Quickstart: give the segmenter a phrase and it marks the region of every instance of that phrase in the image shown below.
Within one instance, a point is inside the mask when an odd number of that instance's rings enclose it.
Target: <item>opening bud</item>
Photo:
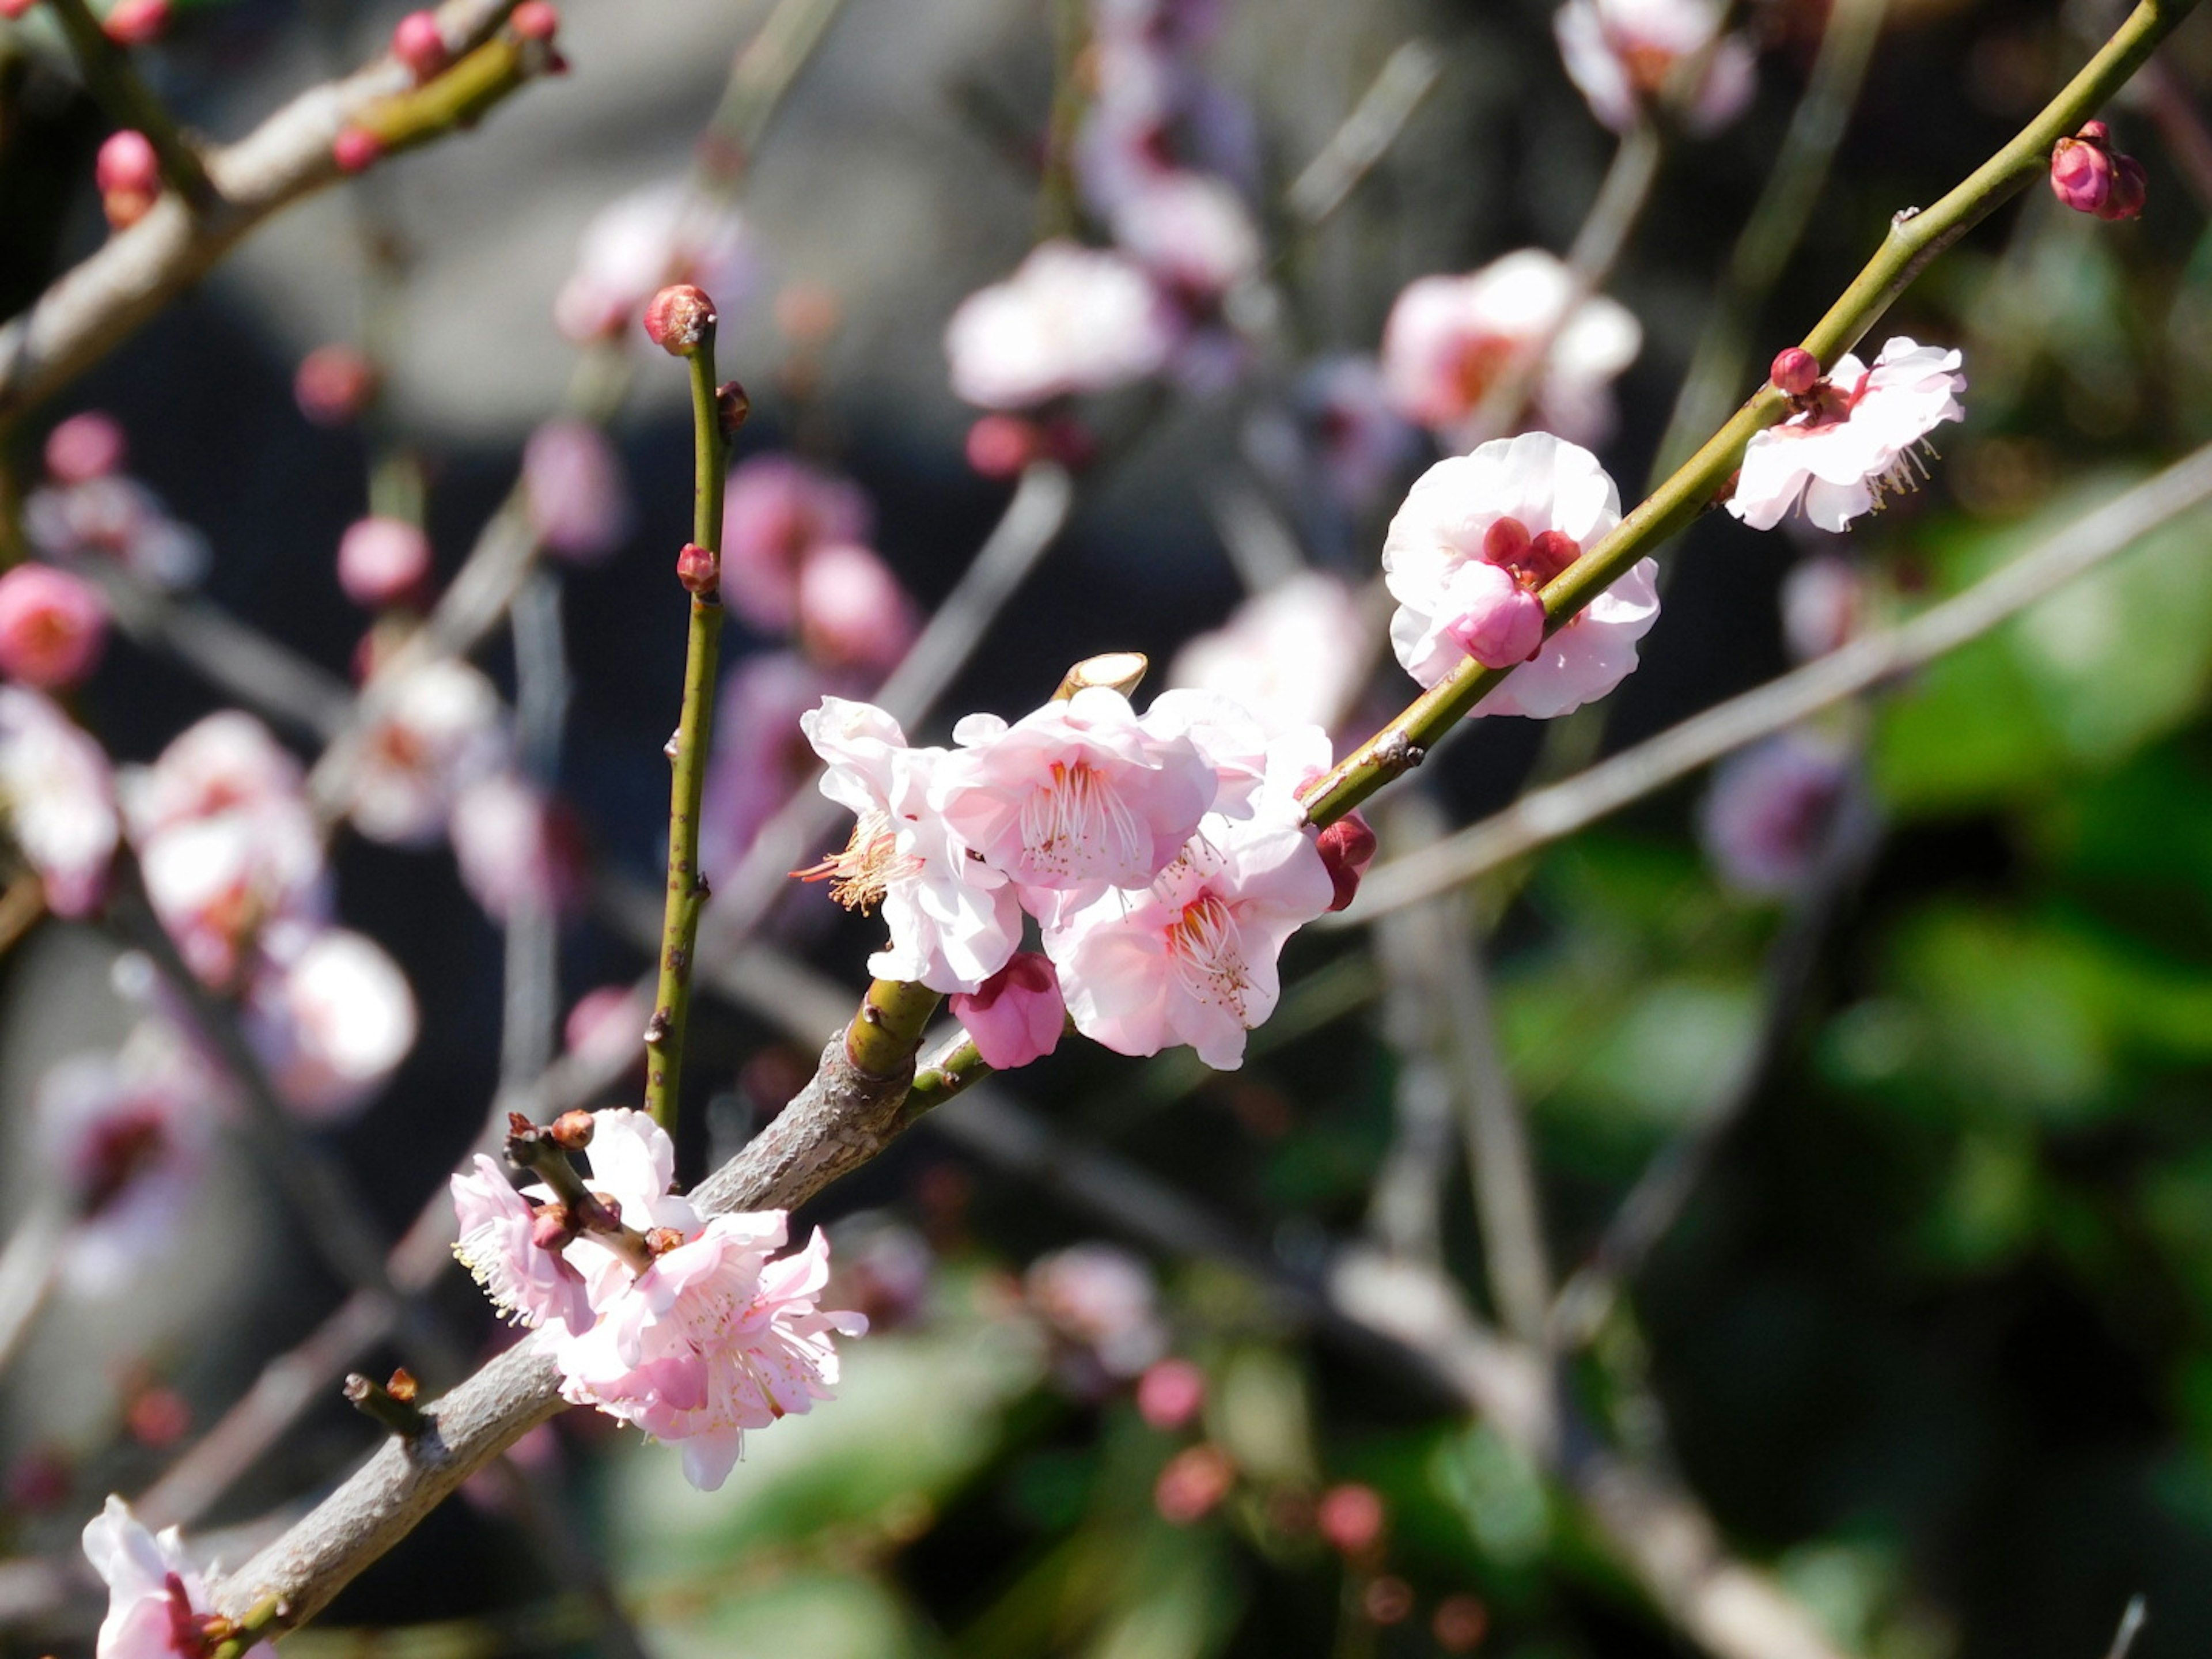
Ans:
[[[668,286],[654,295],[645,310],[643,323],[647,335],[672,356],[687,356],[695,353],[709,337],[718,319],[711,298],[700,288],[688,283]]]
[[[1329,911],[1342,911],[1352,902],[1364,872],[1375,855],[1377,842],[1372,828],[1358,811],[1354,811],[1320,830],[1317,845],[1334,889]]]
[[[1791,397],[1802,397],[1811,392],[1820,379],[1820,367],[1816,356],[1801,347],[1790,346],[1778,353],[1771,363],[1770,375],[1771,382],[1777,389]]]
[[[561,1115],[549,1127],[548,1133],[556,1144],[570,1152],[584,1150],[591,1144],[595,1121],[592,1113],[580,1109],[573,1109]]]
[[[2114,161],[2101,144],[2083,138],[2060,138],[2052,152],[2050,176],[2051,189],[2060,202],[2079,212],[2100,213],[2112,192],[2115,173]]]
[[[2142,164],[2134,156],[2123,155],[2113,157],[2113,178],[2106,200],[2095,211],[2099,218],[2112,221],[2140,217],[2147,198],[2147,174]]]
[[[726,438],[733,435],[749,417],[751,407],[749,396],[740,383],[733,380],[724,383],[717,389],[716,398],[718,424],[722,435]]]
[[[679,554],[676,567],[678,579],[684,588],[696,598],[704,599],[714,597],[719,589],[720,556],[714,551],[687,542]]]
[[[125,130],[111,135],[101,145],[95,159],[95,182],[101,193],[103,210],[112,228],[125,229],[144,216],[158,197],[161,184],[157,155],[150,141],[141,131]]]
[[[392,53],[418,82],[429,81],[444,70],[451,60],[451,54],[434,13],[420,9],[403,16],[395,27],[392,41]]]

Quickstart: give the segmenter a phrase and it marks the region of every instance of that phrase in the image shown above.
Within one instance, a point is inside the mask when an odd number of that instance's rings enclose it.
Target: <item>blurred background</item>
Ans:
[[[122,896],[64,915],[33,874],[0,895],[0,1653],[88,1653],[102,1603],[76,1536],[109,1491],[240,1561],[372,1446],[379,1433],[339,1399],[346,1369],[439,1387],[513,1338],[445,1255],[443,1185],[498,1105],[625,1102],[637,1010],[605,995],[650,966],[684,608],[667,562],[689,524],[685,377],[639,335],[635,307],[665,275],[709,286],[751,409],[732,532],[788,591],[732,603],[708,865],[714,987],[692,1019],[681,1170],[695,1180],[761,1124],[849,1011],[878,928],[783,872],[836,850],[847,826],[819,812],[761,830],[809,782],[795,720],[824,693],[865,696],[951,593],[972,629],[915,740],[1036,705],[1072,661],[1109,648],[1234,684],[1343,733],[1340,753],[1413,694],[1381,642],[1376,558],[1404,488],[1473,437],[1571,404],[1631,501],[1757,385],[1874,250],[2004,141],[2075,71],[2118,8],[1994,0],[1753,0],[1670,45],[1601,9],[1654,104],[1616,130],[1570,70],[1547,0],[568,0],[551,77],[278,218],[9,435],[1,542],[96,579],[113,619],[96,667],[56,690],[118,766],[155,910],[166,907],[149,780],[181,734],[244,707],[328,784],[349,690],[487,544],[536,555],[472,659],[483,672],[383,744],[389,791],[319,804],[328,856],[299,878],[316,926],[374,943],[313,991],[191,963],[236,1001],[286,1122],[228,1103],[240,1087]],[[678,1454],[583,1412],[537,1431],[367,1574],[284,1652],[1181,1656],[1730,1652],[1662,1589],[1635,1546],[1685,1528],[1757,1571],[1837,1653],[1866,1659],[2096,1659],[2134,1596],[2157,1659],[2212,1644],[2212,564],[2203,515],[1908,680],[1414,905],[1307,930],[1283,957],[1285,996],[1234,1073],[1073,1042],[927,1123],[797,1218],[830,1231],[840,1277],[829,1299],[874,1321],[833,1404],[756,1434],[718,1493],[684,1484]],[[1665,550],[1666,610],[1613,696],[1559,721],[1474,721],[1371,807],[1380,867],[1787,667],[1892,624],[2212,436],[2212,25],[2189,23],[2106,115],[2149,177],[2139,222],[2071,213],[2039,185],[1938,260],[1866,343],[1895,333],[1965,354],[1966,419],[1936,433],[1931,478],[1843,537],[1708,515]],[[1375,362],[1400,295],[1521,250],[1576,257],[1641,344],[1619,370],[1425,422]],[[1168,343],[1139,372],[963,400],[948,376],[947,324],[1044,238],[1123,246],[1166,308]],[[94,159],[110,125],[40,13],[0,26],[0,315],[17,313],[109,234]],[[132,56],[186,126],[225,141],[386,48],[401,9],[347,0],[178,0],[165,34]],[[360,1293],[280,1172],[330,1166],[411,1312]],[[1133,156],[1213,192],[1164,228],[1114,182]],[[1492,1407],[1534,1343],[1554,1355],[1533,1387],[1559,1440]],[[963,574],[988,542],[1019,585],[979,611]],[[341,541],[366,517],[415,528],[383,563]],[[823,546],[865,554],[810,601],[805,571]]]

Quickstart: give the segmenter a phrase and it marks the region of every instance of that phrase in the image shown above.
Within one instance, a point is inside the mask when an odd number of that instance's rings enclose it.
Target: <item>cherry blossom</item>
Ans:
[[[1879,507],[1888,495],[1914,488],[1919,466],[1916,449],[1940,422],[1964,418],[1958,398],[1966,387],[1961,354],[1897,337],[1887,342],[1870,368],[1848,353],[1783,422],[1755,434],[1747,447],[1729,511],[1755,529],[1771,529],[1796,507],[1820,529],[1840,532],[1853,520]]]
[[[870,536],[872,514],[865,494],[851,481],[833,476],[787,454],[771,453],[751,457],[732,470],[726,479],[721,591],[726,602],[744,621],[767,632],[788,633],[799,624],[801,568],[814,549],[831,544],[865,544]]]
[[[205,1581],[185,1557],[179,1528],[169,1528],[156,1536],[137,1522],[120,1497],[109,1496],[103,1512],[87,1524],[82,1535],[84,1554],[110,1591],[109,1607],[97,1637],[96,1659],[200,1659],[209,1650],[212,1603]],[[275,1647],[264,1641],[249,1649],[245,1659],[277,1659]]]
[[[449,1178],[459,1232],[452,1251],[502,1315],[514,1323],[531,1328],[559,1324],[574,1335],[587,1331],[595,1317],[582,1274],[559,1252],[539,1246],[534,1234],[538,1223],[536,1207],[515,1188],[494,1159],[481,1153],[475,1155],[471,1170]]]
[[[1167,677],[1170,685],[1215,690],[1237,701],[1271,733],[1311,724],[1331,729],[1345,717],[1362,684],[1372,630],[1352,592],[1339,578],[1317,571],[1302,571],[1243,602],[1221,628],[1190,640],[1171,661]]]
[[[1066,1018],[1065,1005],[1051,962],[1040,953],[1018,952],[975,993],[954,993],[950,1004],[952,1014],[965,1029],[981,1058],[996,1072],[1012,1070],[1054,1052]]]
[[[1748,42],[1733,34],[1717,40],[1723,9],[1714,0],[1569,0],[1554,16],[1554,30],[1568,73],[1600,121],[1617,132],[1626,132],[1644,119],[1648,108],[1668,93],[1677,66],[1705,52],[1711,53],[1696,87],[1686,94],[1684,122],[1697,135],[1709,134],[1735,118],[1748,106],[1755,90],[1755,59]]]
[[[105,751],[47,697],[21,687],[0,685],[0,819],[18,849],[40,876],[48,908],[62,917],[78,918],[91,915],[100,904],[120,828],[112,769]]]
[[[302,1117],[325,1122],[351,1115],[381,1085],[413,1046],[419,1024],[416,1002],[404,974],[376,942],[349,930],[291,921],[262,930],[262,957],[246,991],[246,1029],[284,1102]]]
[[[1386,323],[1382,349],[1382,374],[1400,414],[1448,439],[1462,433],[1492,385],[1522,350],[1547,337],[1551,341],[1530,400],[1534,424],[1578,440],[1595,440],[1609,428],[1612,420],[1611,381],[1635,356],[1641,345],[1641,327],[1624,307],[1602,295],[1586,298],[1569,313],[1576,284],[1565,264],[1549,252],[1530,249],[1512,252],[1468,276],[1419,277],[1401,294]]]
[[[417,847],[433,842],[444,826],[463,782],[501,766],[507,752],[499,695],[487,678],[467,663],[441,658],[404,670],[395,684],[371,690],[377,710],[361,744],[348,808],[356,828],[369,840]]]
[[[865,911],[879,903],[891,938],[887,948],[869,957],[868,970],[877,977],[918,982],[941,992],[974,991],[1003,966],[1019,944],[1020,909],[1004,872],[969,859],[970,846],[933,801],[933,776],[949,759],[943,750],[909,748],[896,720],[874,706],[831,696],[800,719],[801,729],[828,768],[818,784],[823,794],[855,812],[857,823],[846,849],[806,874],[832,880],[831,895],[848,908]]]
[[[1125,696],[1111,688],[1090,685],[1010,725],[993,714],[972,714],[954,726],[958,749],[943,763],[935,797],[951,830],[1019,887],[1059,891],[1097,886],[1142,886],[1176,855],[1214,800],[1215,773],[1185,730],[1139,720]]]
[[[945,335],[954,392],[965,401],[987,408],[1024,409],[1059,396],[1107,391],[1146,378],[1164,368],[1180,330],[1172,309],[1142,269],[1121,255],[1054,240],[1037,246],[1009,280],[972,294],[956,309]]]
[[[45,564],[27,562],[0,574],[0,674],[44,691],[76,686],[92,672],[104,648],[107,626],[107,606],[99,592],[82,578]]]
[[[44,1163],[57,1174],[70,1200],[73,1226],[61,1264],[66,1285],[79,1295],[103,1296],[131,1284],[146,1261],[174,1246],[174,1231],[197,1188],[216,1127],[210,1081],[171,1040],[146,1026],[118,1054],[78,1055],[56,1063],[40,1078],[32,1107]]]
[[[726,310],[734,305],[750,275],[749,235],[734,209],[714,204],[696,195],[686,180],[677,179],[649,185],[620,198],[600,211],[584,229],[577,266],[555,299],[555,320],[563,333],[580,342],[623,334],[652,296],[667,284],[692,283],[715,295]]]

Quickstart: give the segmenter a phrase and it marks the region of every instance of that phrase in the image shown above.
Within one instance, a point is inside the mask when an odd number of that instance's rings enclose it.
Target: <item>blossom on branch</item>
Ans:
[[[951,1012],[967,1031],[980,1056],[996,1072],[1011,1071],[1054,1052],[1066,1018],[1065,1002],[1050,959],[1036,952],[1021,951],[975,993],[955,993],[950,1000]]]
[[[87,1524],[82,1534],[83,1553],[110,1591],[109,1607],[97,1636],[96,1659],[201,1659],[230,1623],[214,1613],[206,1583],[185,1557],[179,1529],[171,1527],[156,1536],[137,1522],[120,1497],[110,1495],[103,1512]],[[276,1659],[274,1647],[264,1641],[249,1649],[244,1659]]]
[[[471,1171],[454,1174],[449,1180],[459,1231],[452,1252],[506,1319],[528,1328],[558,1324],[578,1335],[588,1328],[595,1316],[581,1273],[559,1251],[542,1247],[537,1241],[538,1208],[514,1187],[495,1160],[481,1152],[474,1157]]]
[[[1554,16],[1554,29],[1567,71],[1600,121],[1616,132],[1627,132],[1671,93],[1684,99],[1683,119],[1692,133],[1707,135],[1735,119],[1747,106],[1755,90],[1754,56],[1749,44],[1735,34],[1719,38],[1723,9],[1715,0],[1569,0]],[[1672,84],[1679,69],[1702,54],[1709,54],[1693,87],[1678,88]]]
[[[954,313],[945,335],[953,391],[966,401],[985,408],[1022,409],[1066,395],[1108,391],[1143,379],[1164,368],[1179,333],[1174,310],[1144,270],[1121,255],[1056,240],[1037,246],[1008,280],[971,294]]]
[[[42,694],[16,686],[0,686],[0,824],[41,878],[49,909],[70,919],[90,915],[102,901],[119,830],[112,769],[105,750]]]

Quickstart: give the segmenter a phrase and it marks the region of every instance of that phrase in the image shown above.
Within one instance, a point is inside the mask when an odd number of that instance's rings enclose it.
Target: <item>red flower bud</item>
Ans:
[[[170,0],[120,0],[107,12],[101,27],[109,39],[118,46],[133,46],[151,43],[165,33],[173,15]]]
[[[517,36],[526,40],[550,40],[558,30],[559,18],[556,8],[546,0],[523,0],[510,15],[509,24]]]
[[[1030,422],[1009,414],[994,413],[979,418],[969,429],[964,446],[969,465],[983,477],[1001,478],[1014,476],[1035,459],[1042,447],[1042,436]]]
[[[339,343],[317,348],[303,359],[295,373],[293,394],[304,416],[320,426],[339,426],[357,417],[374,398],[379,386],[375,367],[358,349]]]
[[[676,567],[678,578],[682,586],[695,597],[703,599],[714,596],[719,589],[720,556],[715,552],[688,542],[679,554]]]
[[[1375,855],[1377,842],[1372,828],[1358,811],[1354,811],[1320,830],[1317,846],[1332,881],[1334,896],[1328,908],[1332,911],[1344,910],[1355,898],[1362,876]]]
[[[1516,518],[1507,516],[1494,520],[1485,532],[1481,556],[1490,563],[1509,567],[1518,563],[1528,552],[1532,538],[1524,523]]]
[[[451,54],[434,13],[420,9],[404,15],[395,27],[392,42],[392,54],[418,82],[431,80],[451,62]]]
[[[376,162],[385,151],[382,141],[373,133],[362,128],[349,126],[341,131],[332,143],[333,159],[341,171],[349,174],[356,174],[364,172]]]
[[[1540,589],[1576,562],[1582,552],[1578,544],[1563,532],[1548,529],[1534,537],[1521,562],[1523,569]]]
[[[1820,378],[1820,367],[1816,356],[1801,347],[1790,346],[1777,354],[1771,367],[1770,376],[1772,385],[1790,397],[1801,397],[1811,392]]]
[[[101,145],[95,160],[95,182],[101,193],[103,210],[113,229],[127,228],[149,211],[161,188],[158,157],[152,143],[142,132],[125,129],[111,135]]]
[[[2143,210],[2147,194],[2147,174],[2142,164],[2132,155],[2114,156],[2112,185],[2104,203],[2094,210],[2100,219],[2113,221],[2139,217]]]
[[[2077,211],[2100,213],[2112,191],[2115,176],[2114,161],[2100,143],[2080,138],[2061,138],[2053,149],[2049,182],[2054,194],[2061,202]]]
[[[649,337],[674,356],[691,356],[708,337],[718,319],[712,299],[702,289],[691,284],[675,284],[659,290],[647,306],[642,324]]]

